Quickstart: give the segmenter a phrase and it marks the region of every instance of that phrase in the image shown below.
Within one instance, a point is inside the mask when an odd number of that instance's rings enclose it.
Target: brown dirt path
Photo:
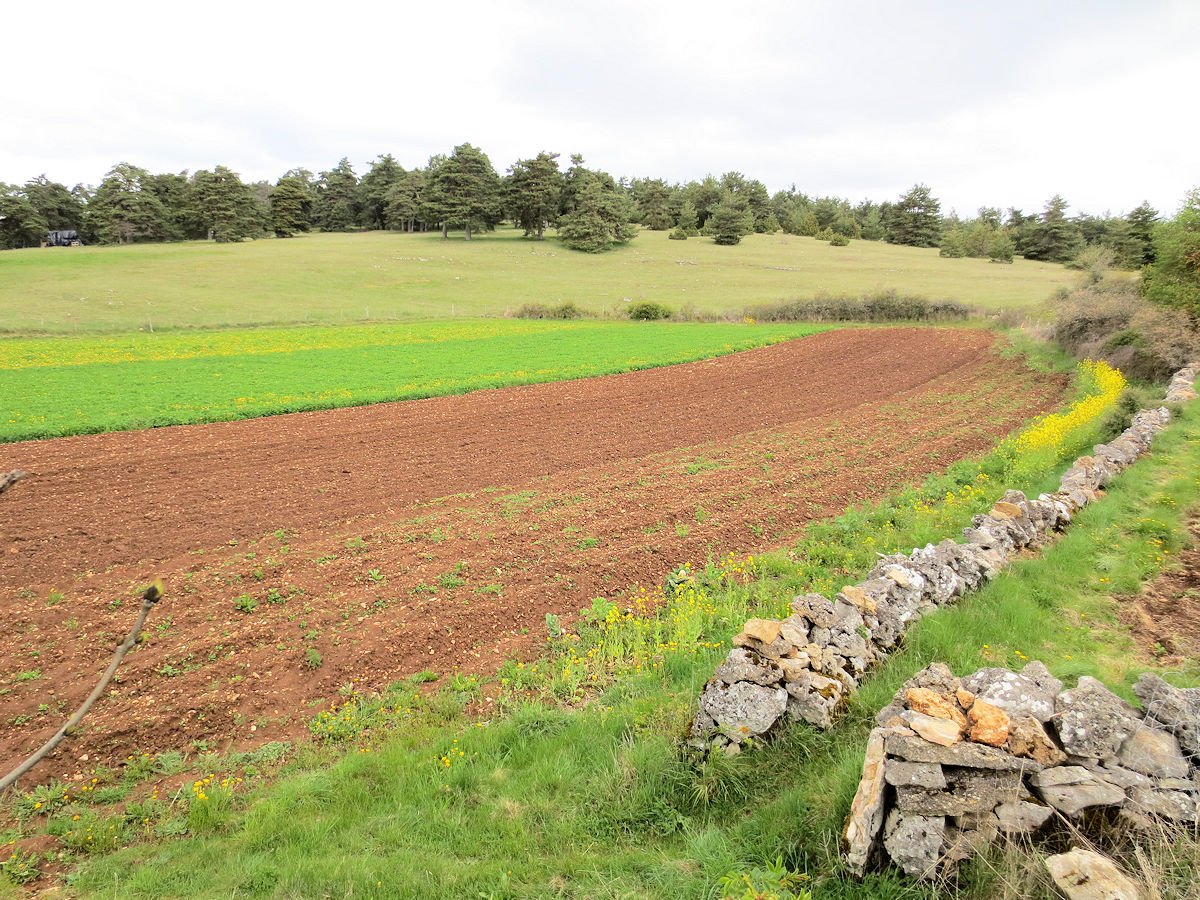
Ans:
[[[992,352],[992,334],[972,330],[897,328],[831,332],[710,361],[584,381],[488,391],[465,396],[218,424],[0,446],[0,470],[21,467],[32,475],[0,500],[0,609],[10,627],[0,631],[0,770],[46,738],[90,687],[130,623],[134,594],[156,574],[165,576],[167,599],[121,672],[121,681],[88,718],[88,730],[40,770],[44,777],[124,757],[131,750],[253,744],[300,734],[317,704],[352,677],[369,690],[421,669],[491,671],[506,655],[537,653],[547,612],[568,618],[598,594],[616,597],[636,582],[657,583],[672,566],[729,551],[754,552],[786,542],[809,521],[885,494],[992,446],[997,437],[1058,403],[1066,380],[1034,373]],[[304,665],[310,647],[324,659],[315,672]],[[250,613],[234,607],[246,595],[259,603]]]

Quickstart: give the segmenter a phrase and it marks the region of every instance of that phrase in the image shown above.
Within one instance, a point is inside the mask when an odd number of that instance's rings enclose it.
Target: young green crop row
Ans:
[[[476,389],[574,379],[703,359],[814,333],[822,327],[795,325],[690,324],[476,320],[417,324],[227,331],[206,333],[46,339],[17,339],[0,342],[0,442],[180,424],[200,423],[462,393]]]

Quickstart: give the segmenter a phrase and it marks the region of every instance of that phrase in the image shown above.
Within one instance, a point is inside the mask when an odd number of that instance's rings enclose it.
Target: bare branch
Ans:
[[[104,693],[125,656],[136,643],[151,609],[163,596],[161,582],[156,582],[145,591],[138,617],[132,629],[123,642],[117,647],[113,657],[100,680],[79,708],[56,734],[32,755],[0,780],[0,793],[5,791],[59,745],[79,724],[95,702]]]

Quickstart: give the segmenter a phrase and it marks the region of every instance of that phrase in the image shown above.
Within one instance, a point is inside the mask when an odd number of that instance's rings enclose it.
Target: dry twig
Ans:
[[[33,754],[0,780],[0,793],[8,789],[21,777],[58,746],[79,724],[95,702],[104,693],[125,656],[136,643],[150,611],[163,596],[161,582],[156,582],[145,591],[138,617],[132,629],[123,642],[117,647],[113,657],[100,680],[82,704],[58,732]]]

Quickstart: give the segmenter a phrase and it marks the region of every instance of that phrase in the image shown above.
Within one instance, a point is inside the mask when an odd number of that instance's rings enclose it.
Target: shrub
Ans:
[[[970,311],[965,305],[954,301],[930,301],[920,297],[901,295],[894,290],[879,291],[859,297],[820,295],[810,300],[795,300],[774,304],[750,307],[745,310],[745,316],[764,322],[779,322],[802,321],[831,322],[862,321],[873,322],[916,321],[939,321],[968,318]]]
[[[631,320],[639,320],[644,321],[670,319],[673,311],[668,307],[658,303],[647,301],[642,301],[631,305],[628,310],[628,315]]]
[[[850,242],[850,238],[843,234],[839,233],[834,233],[829,242],[830,245],[836,247],[841,247],[848,246]]]
[[[557,319],[566,320],[582,318],[590,314],[577,306],[572,302],[568,301],[555,306],[548,306],[543,304],[531,303],[523,304],[514,315],[518,318],[529,319]]]
[[[1129,280],[1115,281],[1107,280],[1089,284],[1059,298],[1053,338],[1077,358],[1103,359],[1137,380],[1160,380],[1194,359],[1200,351],[1200,332],[1184,312],[1156,306],[1142,297],[1137,283]]]
[[[667,239],[674,240],[687,240],[689,236],[686,230],[680,226],[678,226],[670,232]]]

